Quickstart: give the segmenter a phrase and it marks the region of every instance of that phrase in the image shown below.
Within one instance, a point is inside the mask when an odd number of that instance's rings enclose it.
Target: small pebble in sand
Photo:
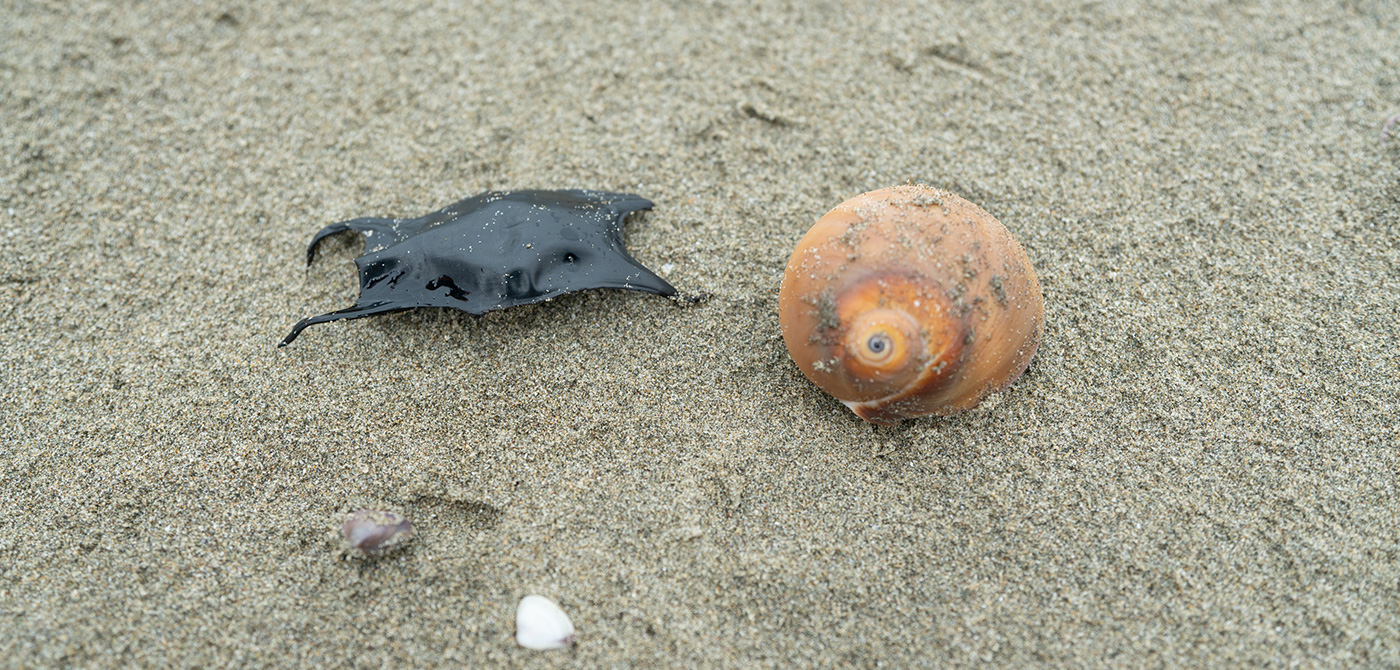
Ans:
[[[573,644],[575,636],[575,630],[571,621],[558,605],[548,598],[537,595],[530,595],[523,598],[519,603],[516,614],[516,632],[515,639],[520,646],[534,650],[547,650],[567,648]]]
[[[370,509],[360,509],[347,516],[342,528],[343,534],[350,546],[368,555],[380,554],[406,543],[412,536],[414,532],[410,521],[401,515],[390,512]]]
[[[848,200],[822,217],[799,242],[787,266],[779,296],[780,326],[791,356],[806,376],[870,423],[893,424],[905,419],[965,411],[1015,381],[1027,367],[1038,346],[1044,327],[1044,303],[1038,279],[1023,249],[1002,224],[978,206],[948,192],[920,185],[905,185],[873,191]]]

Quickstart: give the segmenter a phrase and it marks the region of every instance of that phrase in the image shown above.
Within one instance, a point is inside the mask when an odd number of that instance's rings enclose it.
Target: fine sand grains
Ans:
[[[1397,462],[1400,146],[1380,126],[1400,109],[1400,6],[1393,2],[1308,3],[984,2],[668,3],[7,3],[0,11],[0,502],[0,663],[15,666],[493,667],[532,662],[578,667],[1089,666],[1400,665]],[[872,429],[804,378],[785,352],[776,320],[778,282],[793,245],[820,215],[849,196],[908,181],[944,187],[988,210],[1022,242],[1043,283],[1047,331],[1026,375],[992,401],[964,415]],[[304,245],[321,226],[358,216],[414,215],[490,188],[592,188],[640,194],[656,208],[627,224],[627,249],[684,293],[712,295],[696,307],[623,291],[588,292],[485,316],[422,310],[318,326],[281,350],[275,345],[297,319],[354,301],[356,240],[335,241],[308,270]],[[541,655],[514,644],[516,605],[530,593],[558,602],[577,630],[571,649]],[[373,559],[347,554],[339,526],[356,509],[392,510],[413,520],[414,541]]]

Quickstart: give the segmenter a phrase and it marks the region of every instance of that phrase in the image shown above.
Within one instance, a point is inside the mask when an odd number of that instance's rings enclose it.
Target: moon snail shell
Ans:
[[[1044,323],[1044,302],[1038,279],[1023,249],[1002,224],[981,208],[951,193],[922,185],[904,185],[865,193],[841,204],[819,219],[799,242],[787,266],[778,299],[783,338],[795,363],[812,382],[837,398],[868,422],[891,425],[905,419],[965,411],[1013,382],[1024,372],[1039,345]]]

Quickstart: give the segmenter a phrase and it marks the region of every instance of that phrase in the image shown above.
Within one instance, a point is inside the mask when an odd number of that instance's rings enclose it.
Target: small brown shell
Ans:
[[[341,529],[347,542],[351,547],[371,556],[387,552],[402,545],[412,538],[414,532],[412,524],[408,519],[396,513],[371,509],[359,509],[347,516]]]
[[[1038,279],[1023,249],[1002,224],[981,208],[951,193],[925,186],[904,185],[869,192],[846,201],[822,217],[799,242],[787,266],[779,297],[780,325],[789,353],[806,376],[869,422],[890,425],[904,419],[964,411],[1013,382],[1026,369],[1039,344],[1044,324],[1044,303]]]

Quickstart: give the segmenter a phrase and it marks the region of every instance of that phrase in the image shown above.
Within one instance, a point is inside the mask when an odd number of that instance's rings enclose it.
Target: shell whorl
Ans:
[[[795,362],[808,378],[872,423],[895,423],[902,419],[962,411],[1009,384],[1026,368],[1038,344],[1043,322],[1043,303],[1037,279],[1022,249],[1001,224],[980,208],[947,192],[920,186],[902,186],[863,194],[840,205],[819,220],[796,247],[784,277],[779,306],[784,339]]]
[[[949,370],[960,354],[964,335],[960,321],[951,315],[947,301],[928,278],[905,272],[873,272],[851,283],[831,298],[830,310],[834,318],[819,323],[809,341],[824,360],[818,385],[839,390],[838,398],[850,402],[869,402],[897,396],[912,385],[927,385]]]

